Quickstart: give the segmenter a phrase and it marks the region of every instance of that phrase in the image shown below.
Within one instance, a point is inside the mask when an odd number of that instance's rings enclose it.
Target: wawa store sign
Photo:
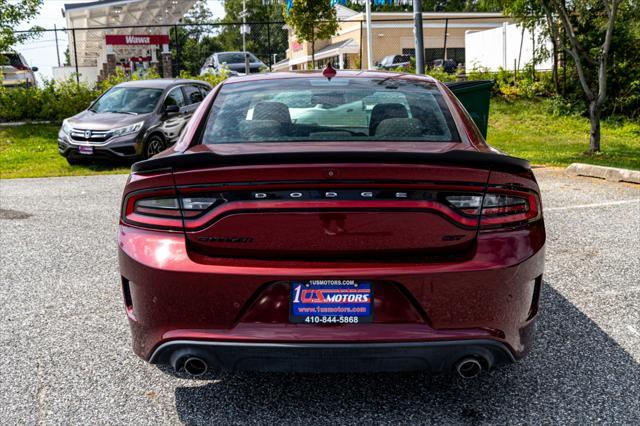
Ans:
[[[105,35],[105,43],[108,45],[160,45],[169,43],[169,35]]]

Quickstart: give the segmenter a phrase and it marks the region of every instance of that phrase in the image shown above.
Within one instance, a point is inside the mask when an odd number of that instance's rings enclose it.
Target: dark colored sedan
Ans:
[[[75,164],[85,159],[135,159],[148,158],[158,153],[174,143],[198,106],[211,89],[210,85],[202,81],[164,79],[125,82],[113,87],[92,103],[88,109],[64,121],[58,135],[59,153],[65,157],[70,164]]]
[[[465,109],[447,87],[429,77],[393,73],[332,71],[328,73],[278,73],[227,79],[203,104],[179,143],[152,159],[135,164],[123,195],[118,241],[121,284],[135,352],[148,362],[169,365],[194,375],[217,369],[239,370],[340,372],[429,370],[435,373],[454,371],[465,378],[524,357],[532,347],[543,273],[545,233],[539,189],[528,162],[499,153],[488,146]]]
[[[211,73],[218,75],[225,73],[230,76],[244,75],[247,73],[246,62],[247,56],[249,61],[249,73],[258,73],[267,69],[267,66],[253,54],[249,52],[218,52],[211,55],[205,62],[199,74],[204,75]]]
[[[432,68],[436,69],[440,68],[441,69],[445,72],[449,74],[451,74],[455,73],[457,69],[457,62],[451,59],[435,59],[437,60],[433,60],[431,64]]]

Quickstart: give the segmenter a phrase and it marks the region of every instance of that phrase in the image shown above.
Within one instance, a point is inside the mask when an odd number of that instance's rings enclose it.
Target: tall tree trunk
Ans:
[[[601,128],[600,123],[600,106],[596,100],[592,100],[589,105],[590,127],[590,142],[589,153],[592,154],[600,151]]]
[[[560,93],[559,83],[558,66],[558,56],[557,41],[553,35],[551,38],[553,53],[552,76],[554,87],[555,93],[556,95]]]

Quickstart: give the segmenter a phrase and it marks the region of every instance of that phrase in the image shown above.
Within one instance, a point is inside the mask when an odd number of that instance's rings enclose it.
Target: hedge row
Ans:
[[[67,81],[57,82],[52,80],[46,81],[39,87],[0,88],[0,122],[49,120],[57,122],[74,115],[88,107],[91,102],[108,89],[129,79],[123,72],[119,71],[94,88],[84,83],[77,84],[74,76]],[[180,78],[200,79],[208,82],[214,86],[224,79],[224,76],[191,76],[182,72]],[[158,78],[161,76],[152,71],[142,75],[134,75],[133,80]]]

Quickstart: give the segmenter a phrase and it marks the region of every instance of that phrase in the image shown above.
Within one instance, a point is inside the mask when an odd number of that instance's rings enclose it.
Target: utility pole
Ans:
[[[413,0],[414,24],[415,47],[416,63],[416,74],[420,75],[424,73],[425,68],[424,59],[424,51],[423,28],[422,11],[421,0]]]
[[[371,11],[371,0],[366,0],[366,8],[365,6],[366,14],[366,20],[367,42],[367,69],[370,70],[374,69],[373,57],[372,34]]]
[[[77,54],[76,32],[75,28],[72,28],[73,47],[74,55],[75,73],[76,79],[76,83],[79,84],[79,77],[80,73],[79,72],[79,68]]]
[[[246,35],[247,31],[246,18],[248,14],[246,7],[246,0],[242,1],[243,8],[241,13],[242,21],[241,33],[242,35],[242,46],[244,58],[245,66],[245,74],[249,75],[250,71],[250,65],[249,56],[246,49]]]
[[[243,52],[246,52],[246,18],[247,14],[246,5],[246,0],[243,0],[243,8],[241,13],[242,21],[242,31],[241,29],[242,37],[242,44]]]
[[[61,65],[59,53],[59,49],[57,33],[57,29],[55,23],[54,25],[54,30],[56,49],[57,57],[58,67],[61,67]]]
[[[447,19],[445,19],[445,29],[444,34],[443,57],[443,58],[445,62],[448,58],[447,53],[447,42],[448,24],[449,20]],[[444,68],[444,64],[443,62],[443,66]]]

